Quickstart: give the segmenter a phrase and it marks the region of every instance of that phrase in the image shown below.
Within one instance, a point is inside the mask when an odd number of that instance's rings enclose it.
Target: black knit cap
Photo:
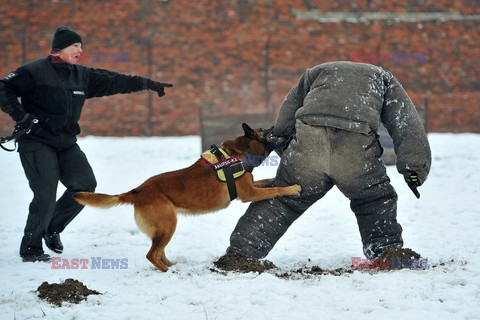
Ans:
[[[67,27],[61,26],[56,29],[52,43],[52,51],[58,51],[67,47],[75,43],[79,42],[83,44],[82,40],[79,34],[77,33],[73,30]]]

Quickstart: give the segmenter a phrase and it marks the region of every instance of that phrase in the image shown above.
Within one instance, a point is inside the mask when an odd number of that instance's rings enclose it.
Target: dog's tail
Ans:
[[[99,193],[87,192],[78,192],[74,194],[75,200],[81,204],[95,207],[104,208],[110,208],[122,204],[133,204],[134,202],[131,192],[125,193],[118,195],[111,195]]]

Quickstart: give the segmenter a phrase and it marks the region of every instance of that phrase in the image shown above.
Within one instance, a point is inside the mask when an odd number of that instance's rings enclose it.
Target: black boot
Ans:
[[[50,234],[47,232],[44,237],[46,246],[51,250],[57,253],[61,254],[63,251],[63,245],[61,241],[60,236],[58,233],[54,233]]]
[[[22,256],[22,261],[25,262],[50,262],[51,260],[51,256],[40,251],[37,253],[31,253]]]

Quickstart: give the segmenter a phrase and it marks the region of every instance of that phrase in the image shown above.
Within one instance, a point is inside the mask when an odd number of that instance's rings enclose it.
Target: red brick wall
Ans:
[[[24,1],[9,0],[0,7],[0,74],[5,75],[22,64],[48,54],[54,30],[58,25],[67,25],[77,30],[84,38],[85,65],[131,74],[135,74],[175,84],[165,97],[159,99],[155,94],[144,92],[89,100],[85,106],[81,122],[83,134],[106,135],[180,135],[200,133],[199,114],[234,114],[276,111],[285,95],[307,67],[333,60],[351,60],[358,50],[367,55],[361,59],[381,65],[393,72],[402,83],[418,107],[428,103],[428,130],[434,132],[480,132],[480,65],[479,61],[480,9],[478,0],[452,1],[448,0],[398,1],[365,0],[361,1],[291,0],[230,0],[170,0],[94,1],[90,0]],[[446,18],[431,20],[415,16],[395,22],[390,19],[360,21],[344,18],[338,21],[303,19],[298,11],[326,13],[428,13],[443,12]],[[128,63],[92,63],[91,51],[128,54]],[[391,52],[426,54],[428,61],[392,61]],[[0,135],[10,133],[13,123],[3,112],[0,116]],[[456,12],[466,15],[463,20],[452,18]],[[375,53],[384,58],[377,61]]]

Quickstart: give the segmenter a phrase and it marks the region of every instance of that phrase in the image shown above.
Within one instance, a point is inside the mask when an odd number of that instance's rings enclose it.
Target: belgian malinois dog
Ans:
[[[164,173],[151,177],[138,187],[128,192],[117,195],[113,195],[85,192],[78,192],[73,196],[80,204],[103,208],[108,208],[122,204],[132,204],[134,208],[135,220],[140,230],[152,239],[152,246],[145,257],[158,269],[165,272],[175,263],[166,258],[165,249],[175,232],[177,220],[176,213],[197,214],[212,212],[228,207],[231,201],[227,183],[218,180],[215,171],[211,166],[205,165],[204,159],[200,158],[191,166],[180,170]],[[286,187],[264,187],[273,179],[266,179],[254,181],[251,173],[247,172],[234,181],[239,199],[244,202],[259,201],[284,196],[299,196],[301,188],[298,184]],[[267,135],[272,129],[267,130],[259,129],[252,130],[246,123],[242,124],[244,135],[231,140],[227,140],[222,143],[222,149],[231,156],[237,158],[243,162],[247,156],[266,157],[270,152],[267,146]]]

